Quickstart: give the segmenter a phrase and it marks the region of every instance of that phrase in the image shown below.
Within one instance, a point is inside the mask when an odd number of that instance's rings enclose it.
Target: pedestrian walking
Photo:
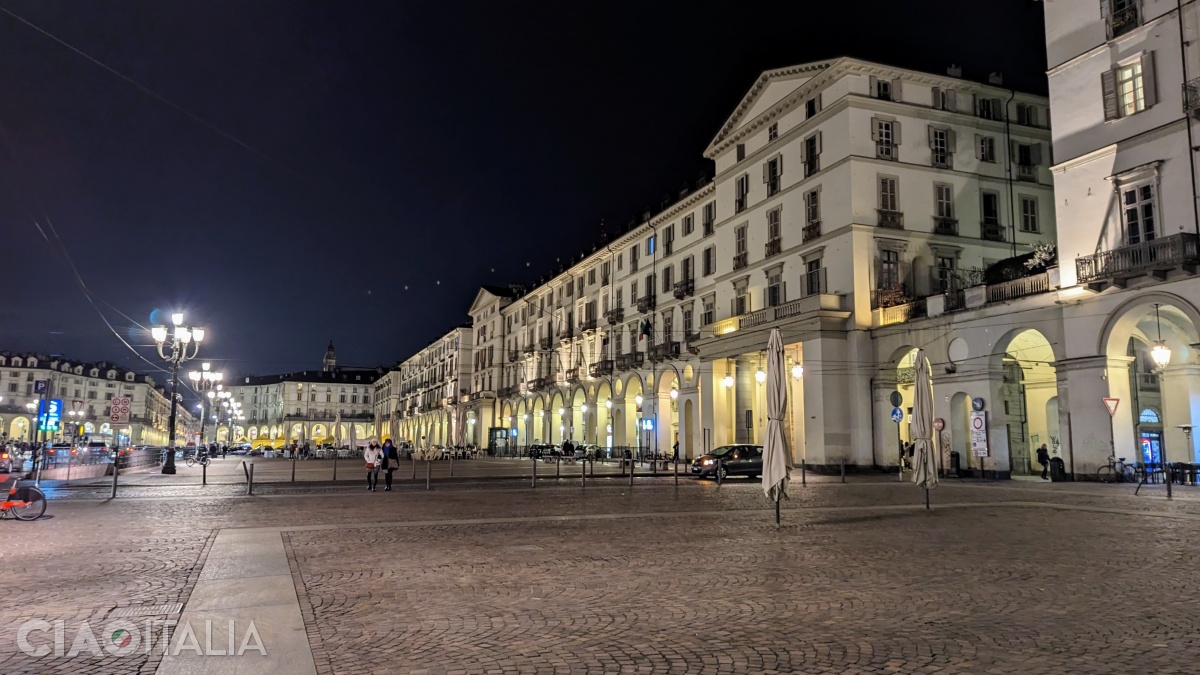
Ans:
[[[1037,449],[1036,454],[1037,461],[1042,467],[1042,471],[1041,476],[1043,480],[1049,480],[1048,474],[1049,460],[1049,452],[1046,444],[1043,444]]]
[[[372,442],[364,451],[365,466],[367,473],[367,488],[370,492],[376,490],[378,475],[382,461],[382,454],[379,447]]]
[[[385,491],[391,491],[393,478],[393,474],[399,467],[399,454],[398,450],[394,445],[390,438],[385,441],[381,451],[385,481]]]

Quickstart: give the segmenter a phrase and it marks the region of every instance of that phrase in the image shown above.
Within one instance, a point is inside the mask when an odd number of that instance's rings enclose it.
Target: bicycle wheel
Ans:
[[[1135,483],[1139,481],[1135,467],[1126,464],[1123,468],[1122,480],[1125,482]]]
[[[16,501],[23,502],[23,505],[13,506],[11,510],[14,516],[19,520],[30,521],[40,518],[46,510],[46,501],[43,493],[38,488],[31,486],[17,488],[15,496]]]
[[[192,457],[188,457],[186,460],[186,466],[190,468],[194,466],[196,460]]]
[[[1113,483],[1116,479],[1116,473],[1113,466],[1107,465],[1099,468],[1096,473],[1097,480],[1104,483]]]
[[[201,460],[200,459],[200,464],[205,467],[209,465],[211,460],[206,457]]]

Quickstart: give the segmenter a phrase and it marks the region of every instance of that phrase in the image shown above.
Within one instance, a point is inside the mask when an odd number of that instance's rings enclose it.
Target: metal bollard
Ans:
[[[801,468],[802,486],[806,486],[806,460],[802,458],[801,463]]]
[[[846,483],[846,475],[845,458],[841,458],[840,462],[841,483]]]
[[[717,486],[720,487],[722,483],[721,466],[721,460],[718,458],[716,461],[716,468]]]
[[[651,461],[652,475],[655,476],[657,475],[657,457],[655,456]]]
[[[207,485],[207,465],[203,463],[202,468],[202,485]],[[116,470],[114,466],[114,472]]]
[[[252,495],[253,493],[254,464],[250,463],[248,469],[247,495]]]
[[[678,458],[676,457],[673,463],[674,481],[676,487],[679,483]]]
[[[113,467],[113,479],[111,489],[111,498],[116,498],[117,494],[118,479],[119,469],[119,462],[116,460],[114,460]]]
[[[336,483],[337,477],[337,466],[338,456],[335,450],[333,468],[333,476],[332,480]]]
[[[427,460],[426,483],[426,490],[431,490],[431,471],[432,461]]]
[[[532,470],[531,487],[536,489],[537,471],[537,462],[536,458],[532,458],[531,465],[532,463]]]
[[[412,459],[413,466],[412,479],[416,481],[417,475],[417,460],[414,456]]]
[[[1173,477],[1173,473],[1171,465],[1167,464],[1167,469],[1165,473],[1167,485],[1167,496],[1168,500],[1173,500],[1172,489]]]
[[[556,456],[556,478],[559,478],[561,474],[561,456]]]
[[[293,455],[291,465],[291,482],[295,483],[296,459],[294,453]]]
[[[629,485],[632,487],[634,484],[634,466],[633,461],[631,458],[629,461]]]
[[[586,474],[587,466],[587,462],[586,458],[581,460],[581,483],[582,487],[586,487],[587,477],[587,472]]]
[[[69,484],[70,480],[71,467],[72,461],[72,457],[68,453],[68,464],[67,469],[66,484]]]
[[[454,456],[452,453],[449,458],[449,476],[452,477],[454,476]]]

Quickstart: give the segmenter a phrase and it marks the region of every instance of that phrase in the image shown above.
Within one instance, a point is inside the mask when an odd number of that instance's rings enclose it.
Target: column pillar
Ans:
[[[1129,374],[1129,366],[1133,357],[1114,357],[1098,356],[1059,362],[1060,432],[1063,436],[1063,457],[1068,470],[1080,475],[1094,474],[1099,467],[1105,464],[1112,450],[1113,437],[1118,448],[1136,448],[1135,442]],[[1106,396],[1120,399],[1117,414],[1111,420],[1102,400]]]
[[[1193,429],[1191,442],[1179,425],[1193,425],[1200,421],[1200,365],[1190,364],[1177,365],[1168,367],[1160,378],[1163,414],[1162,418],[1164,441],[1163,453],[1167,462],[1184,462],[1191,463],[1199,460],[1195,448],[1195,436],[1200,429]],[[1127,458],[1131,461],[1141,457],[1139,449],[1139,453]],[[1141,411],[1134,411],[1135,415]]]
[[[754,365],[751,359],[743,355],[736,358],[734,365],[734,443],[753,443],[754,433],[753,411],[755,396]]]

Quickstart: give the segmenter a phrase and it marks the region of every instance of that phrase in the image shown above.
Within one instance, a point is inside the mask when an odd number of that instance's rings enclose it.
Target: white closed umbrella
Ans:
[[[924,489],[927,509],[929,508],[929,490],[938,486],[937,462],[933,450],[933,432],[934,402],[929,363],[923,349],[917,352],[916,358],[914,384],[915,388],[911,430],[913,435],[915,464],[913,478],[913,482]]]
[[[335,416],[335,420],[333,425],[332,434],[335,441],[335,448],[340,449],[342,440],[341,425],[341,415],[339,411]]]
[[[767,424],[763,460],[763,489],[766,496],[775,502],[775,515],[777,528],[780,522],[780,500],[788,497],[787,488],[790,477],[791,459],[784,432],[784,424],[787,407],[787,383],[785,378],[783,345],[779,329],[775,328],[771,332],[767,348]]]

